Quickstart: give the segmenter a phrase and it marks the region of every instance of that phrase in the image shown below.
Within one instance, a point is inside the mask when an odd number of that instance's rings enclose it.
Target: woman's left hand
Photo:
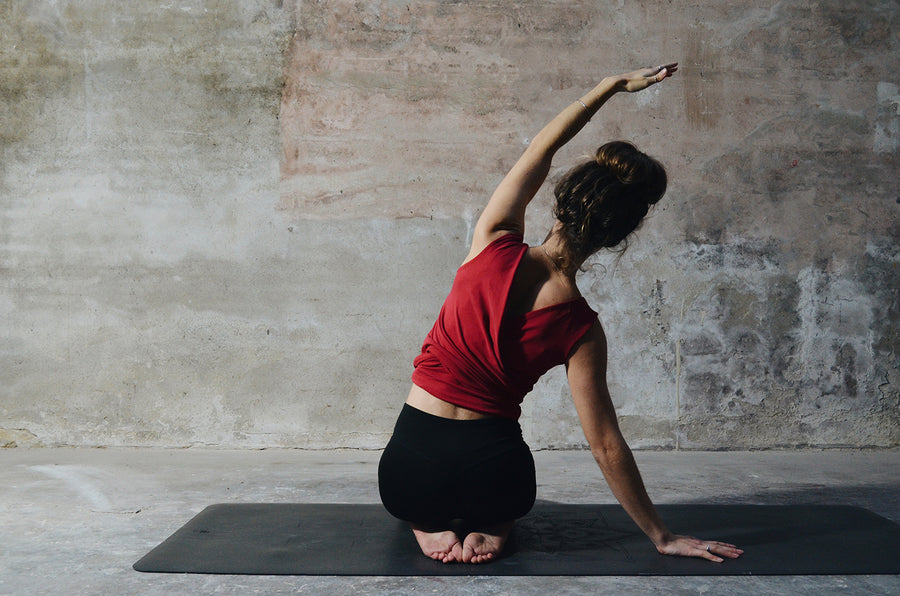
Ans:
[[[673,535],[667,540],[657,545],[657,549],[661,554],[703,558],[719,563],[724,561],[723,557],[734,559],[738,558],[744,551],[731,544],[715,541],[706,541],[688,536]]]
[[[639,91],[662,81],[667,78],[672,76],[678,70],[678,63],[671,63],[655,67],[642,69],[620,75],[617,77],[620,90],[631,92]]]

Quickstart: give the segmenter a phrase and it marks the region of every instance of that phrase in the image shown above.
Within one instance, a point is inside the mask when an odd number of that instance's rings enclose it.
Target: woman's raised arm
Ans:
[[[510,232],[524,233],[525,209],[543,183],[549,171],[554,154],[580,131],[600,108],[617,92],[633,92],[642,90],[671,76],[677,71],[677,62],[654,68],[643,69],[604,79],[594,88],[578,100],[569,105],[552,120],[532,139],[524,153],[497,187],[477,223],[468,260],[474,257],[497,236]]]

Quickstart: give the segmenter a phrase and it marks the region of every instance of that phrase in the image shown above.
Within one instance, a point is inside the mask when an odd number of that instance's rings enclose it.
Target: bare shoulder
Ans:
[[[505,235],[516,234],[521,234],[520,231],[512,229],[501,229],[495,230],[489,233],[476,229],[472,241],[469,252],[463,263],[464,264],[475,258],[486,248],[492,243]]]
[[[607,354],[607,341],[605,333],[598,319],[575,345],[571,351],[568,364],[577,366],[582,365],[587,365],[594,366],[601,363],[605,366]]]

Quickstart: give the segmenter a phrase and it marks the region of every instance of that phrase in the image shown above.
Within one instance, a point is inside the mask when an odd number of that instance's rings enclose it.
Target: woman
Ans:
[[[715,561],[738,557],[742,551],[729,544],[674,535],[665,527],[646,493],[634,459],[621,434],[606,383],[607,342],[596,315],[580,295],[574,278],[582,263],[598,249],[619,246],[666,191],[664,167],[626,142],[613,142],[600,147],[594,159],[571,170],[556,186],[556,221],[542,245],[530,248],[522,242],[526,208],[548,175],[554,153],[567,143],[616,92],[638,92],[675,74],[677,63],[606,78],[598,86],[561,112],[539,132],[493,194],[475,227],[471,250],[457,273],[450,293],[414,364],[413,385],[379,465],[379,488],[384,505],[393,516],[408,521],[425,556],[444,562],[484,563],[499,556],[515,519],[526,514],[534,504],[536,488],[534,462],[517,422],[522,399],[546,370],[565,363],[572,396],[591,451],[619,502],[663,554],[703,557]]]

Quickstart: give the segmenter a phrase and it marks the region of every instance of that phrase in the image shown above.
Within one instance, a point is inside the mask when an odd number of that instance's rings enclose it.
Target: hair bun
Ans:
[[[624,141],[613,141],[600,146],[595,155],[595,161],[602,167],[607,169],[620,184],[630,187],[628,191],[632,200],[637,199],[649,205],[655,204],[663,197],[667,184],[667,178],[664,167],[656,160],[642,152],[630,142]]]
[[[562,225],[568,247],[578,259],[582,260],[600,248],[618,246],[638,227],[652,205],[658,202],[666,191],[667,179],[664,167],[656,160],[640,151],[628,141],[613,141],[598,147],[593,160],[579,165],[568,172],[557,184],[554,191],[557,200],[554,215]]]

